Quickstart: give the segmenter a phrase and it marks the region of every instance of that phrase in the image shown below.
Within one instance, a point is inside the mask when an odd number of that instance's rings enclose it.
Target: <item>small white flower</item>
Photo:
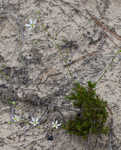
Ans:
[[[33,118],[32,116],[32,121],[30,121],[31,124],[35,126],[39,124],[39,119],[37,118]]]
[[[52,127],[58,129],[58,127],[62,126],[61,125],[61,123],[58,123],[58,120],[54,121],[56,122],[52,122]]]
[[[12,121],[16,122],[20,121],[20,117],[16,115],[15,115],[13,116],[12,117]]]
[[[29,24],[25,24],[26,27],[30,29],[29,30],[33,29],[34,28],[37,21],[35,18],[35,20],[29,19]]]

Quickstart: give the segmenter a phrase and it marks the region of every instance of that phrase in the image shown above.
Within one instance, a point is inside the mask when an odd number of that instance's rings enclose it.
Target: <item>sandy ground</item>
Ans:
[[[110,63],[114,55],[120,49],[121,37],[120,39],[121,31],[121,0],[38,0],[11,0],[2,2],[2,0],[0,2],[0,75],[0,150],[83,150],[121,150],[121,84],[121,57],[119,53],[113,63],[111,68],[109,68],[104,77],[97,83],[97,92],[102,98],[106,100],[113,114],[112,134],[106,137],[105,136],[95,137],[90,136],[88,140],[84,142],[81,137],[71,136],[62,129],[53,130],[51,126],[52,122],[57,119],[61,122],[65,118],[71,113],[68,108],[71,108],[71,104],[64,99],[64,96],[70,91],[75,79],[85,86],[88,80],[95,81],[100,77],[106,65]],[[32,116],[35,117],[42,118],[43,114],[49,108],[49,113],[44,116],[45,120],[37,127],[33,127],[29,124],[21,123],[15,123],[9,124],[11,116],[15,114],[28,121],[30,121]],[[30,31],[30,30],[24,26],[29,23],[29,19],[37,20],[35,28]],[[87,10],[93,15],[97,17],[99,22],[105,23],[108,27],[105,29],[88,14]],[[9,100],[16,101],[16,107],[7,103]],[[55,109],[55,105],[66,108],[65,109]],[[48,135],[53,136],[53,140],[48,140]],[[58,44],[61,49],[56,49]],[[63,115],[60,114],[58,110],[60,110]],[[70,75],[70,71],[73,78]],[[44,105],[46,102],[47,106]]]

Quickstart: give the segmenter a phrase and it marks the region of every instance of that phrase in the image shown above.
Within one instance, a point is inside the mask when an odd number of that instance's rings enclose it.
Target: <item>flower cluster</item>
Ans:
[[[31,121],[29,121],[30,124],[34,126],[35,126],[39,125],[40,121],[39,122],[39,118],[35,118],[33,117],[32,116]],[[59,120],[56,120],[52,122],[52,128],[58,129],[61,125],[62,124],[57,121]],[[21,121],[21,118],[17,115],[13,115],[12,118],[12,122],[17,122]]]

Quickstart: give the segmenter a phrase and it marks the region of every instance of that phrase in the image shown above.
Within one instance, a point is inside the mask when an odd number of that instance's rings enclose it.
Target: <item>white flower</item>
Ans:
[[[12,121],[16,122],[20,121],[20,117],[16,115],[15,115],[13,116],[12,117]]]
[[[52,127],[58,129],[58,127],[62,126],[61,125],[61,123],[58,123],[58,120],[54,121],[56,122],[52,122]]]
[[[33,118],[32,116],[32,121],[30,121],[31,124],[35,126],[39,124],[39,119],[37,118]]]
[[[29,24],[25,24],[25,26],[29,28],[29,30],[33,29],[34,28],[37,21],[35,18],[35,20],[29,19]]]

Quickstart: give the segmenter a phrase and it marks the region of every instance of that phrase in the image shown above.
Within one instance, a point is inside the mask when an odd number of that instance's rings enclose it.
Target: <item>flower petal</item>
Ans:
[[[26,27],[31,27],[31,25],[29,24],[25,24]]]
[[[32,19],[29,19],[30,24],[34,23],[33,22]]]
[[[36,24],[37,20],[35,19],[33,22],[33,24]]]
[[[32,122],[36,121],[35,120],[34,116],[33,118],[32,116]]]
[[[58,124],[58,120],[56,120],[55,123]]]
[[[36,122],[39,122],[39,118],[36,118]]]

